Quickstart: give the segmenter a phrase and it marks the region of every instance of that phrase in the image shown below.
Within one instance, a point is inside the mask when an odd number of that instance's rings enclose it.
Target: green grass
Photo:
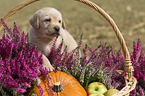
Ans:
[[[34,3],[24,8],[18,12],[7,21],[7,24],[11,27],[13,26],[13,22],[17,22],[16,23],[22,32],[23,31],[28,32],[29,26],[30,28],[29,20],[30,16],[36,11],[42,8],[47,6],[56,8],[57,9],[62,13],[67,29],[73,36],[78,41],[80,37],[83,32],[83,45],[86,44],[94,48],[98,46],[100,44],[97,42],[103,42],[103,43],[107,42],[110,45],[114,47],[114,49],[118,49],[120,46],[113,31],[111,27],[105,19],[99,14],[95,11],[89,7],[81,3],[77,2],[73,0],[41,0],[39,1]],[[144,22],[145,24],[145,0],[95,0],[91,0],[105,10],[114,20],[118,26],[124,37],[127,45],[127,46],[131,52],[132,50],[132,42],[137,40],[138,38],[142,41],[142,45],[145,49],[145,38],[144,40],[145,34],[145,25],[136,29],[133,29],[133,27],[140,23]],[[4,17],[5,14],[12,8],[24,0],[1,0],[0,3],[0,18]],[[0,31],[0,35],[2,35],[2,31]]]

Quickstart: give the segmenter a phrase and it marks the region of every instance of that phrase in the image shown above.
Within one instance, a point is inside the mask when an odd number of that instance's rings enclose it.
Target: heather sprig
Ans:
[[[133,52],[131,54],[131,58],[134,69],[133,75],[137,80],[138,81],[137,84],[136,88],[131,92],[130,96],[136,96],[134,95],[140,96],[144,96],[145,94],[145,59],[144,48],[141,48],[141,42],[138,38],[137,44],[136,42],[133,42]]]
[[[31,44],[26,41],[25,33],[23,31],[22,35],[15,23],[14,25],[14,29],[13,30],[8,27],[2,19],[1,21],[4,27],[4,34],[2,38],[0,40],[0,93],[3,95],[7,94],[8,95],[20,95],[26,92],[28,87],[29,88],[32,87],[32,83],[36,81],[36,78],[38,78],[38,76],[42,74],[46,76],[48,75],[48,71],[42,67],[43,62],[42,57],[42,55],[39,55],[38,51],[36,46]]]
[[[112,54],[112,48],[106,45],[101,44],[101,42],[97,49],[91,49],[91,47],[87,46],[83,49],[83,52],[81,57],[77,54],[81,53],[79,51],[81,48],[81,40],[80,38],[79,46],[71,52],[69,53],[68,54],[65,50],[63,53],[61,47],[56,48],[56,46],[53,46],[52,50],[49,56],[48,57],[55,69],[63,71],[73,76],[82,84],[84,88],[87,88],[88,84],[94,81],[99,81],[103,83],[109,88],[116,88],[119,86],[120,82],[116,81],[113,79],[112,79],[114,74],[117,76],[121,76],[115,71],[117,67],[118,68],[119,68],[119,64],[116,58],[116,57],[120,57],[121,60],[123,57]],[[112,56],[113,58],[115,60],[112,60]],[[56,50],[56,51],[54,50],[55,48]],[[118,54],[120,54],[119,51]],[[114,73],[113,75],[111,74]],[[56,57],[53,57],[54,56]]]
[[[107,46],[107,42],[105,45],[101,43],[100,44],[97,48],[93,49],[90,47],[86,45],[84,49],[83,50],[82,55],[80,58],[78,55],[81,48],[81,45],[70,53],[67,53],[65,50],[63,53],[61,47],[57,48],[54,45],[53,48],[53,52],[50,53],[51,60],[55,61],[56,62],[52,62],[53,66],[58,70],[64,71],[65,72],[73,76],[80,82],[82,86],[86,89],[89,83],[97,81],[102,82],[108,89],[113,88],[119,89],[120,90],[125,86],[125,82],[124,78],[125,74],[125,70],[124,66],[125,62],[123,54],[122,55],[121,50],[120,48],[118,52],[113,51],[113,47],[109,46]],[[145,74],[145,59],[144,50],[145,49],[141,48],[141,43],[139,39],[136,45],[135,41],[133,44],[133,51],[131,54],[131,58],[134,69],[133,75],[137,78],[138,83],[136,88],[130,93],[130,96],[136,96],[134,95],[140,96],[144,96],[145,90]],[[116,71],[117,70],[123,70],[123,73],[121,74]],[[54,59],[52,56],[53,54],[55,57]],[[81,39],[80,42],[79,44],[81,44]],[[54,50],[55,48],[57,51]]]

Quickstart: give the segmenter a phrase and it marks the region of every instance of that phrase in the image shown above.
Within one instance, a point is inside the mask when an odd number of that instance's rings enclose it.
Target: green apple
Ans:
[[[105,96],[111,96],[119,92],[119,90],[115,89],[109,89],[105,94]]]
[[[107,88],[105,87],[106,86],[99,82],[93,82],[93,83],[89,84],[88,88],[87,88],[87,92],[89,96],[104,96],[103,94],[105,94],[107,92]],[[93,95],[92,95],[93,94]],[[95,95],[94,95],[95,94]]]

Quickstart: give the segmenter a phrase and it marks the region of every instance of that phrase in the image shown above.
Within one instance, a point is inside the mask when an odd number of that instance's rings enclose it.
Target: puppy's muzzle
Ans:
[[[55,33],[53,34],[60,35],[60,27],[56,26],[54,27]]]

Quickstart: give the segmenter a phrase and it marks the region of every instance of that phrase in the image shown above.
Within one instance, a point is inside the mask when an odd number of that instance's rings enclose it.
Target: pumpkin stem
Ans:
[[[55,92],[57,92],[57,93],[62,91],[63,90],[62,86],[60,82],[55,82],[54,85],[55,86],[51,89]]]

